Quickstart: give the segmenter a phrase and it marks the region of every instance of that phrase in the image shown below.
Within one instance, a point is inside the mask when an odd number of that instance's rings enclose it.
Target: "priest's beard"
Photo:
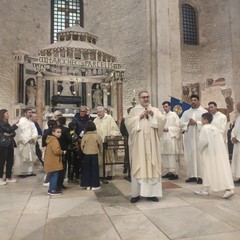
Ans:
[[[143,103],[142,105],[141,103],[142,107],[147,108],[149,107],[150,103]]]

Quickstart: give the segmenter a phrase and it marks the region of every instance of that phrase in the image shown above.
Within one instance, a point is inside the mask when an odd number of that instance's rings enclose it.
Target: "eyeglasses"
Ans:
[[[151,97],[149,96],[143,96],[139,98],[144,98],[142,99],[146,98],[147,99]]]
[[[85,113],[87,111],[81,111],[79,112],[84,112]]]

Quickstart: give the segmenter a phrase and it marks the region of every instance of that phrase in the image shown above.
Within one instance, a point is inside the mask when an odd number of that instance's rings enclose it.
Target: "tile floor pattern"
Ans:
[[[193,191],[197,189],[201,186],[194,184],[186,184],[183,179],[172,181],[165,181],[163,184],[164,188],[163,197],[158,203],[150,202],[142,198],[137,204],[131,204],[129,201],[131,193],[130,183],[121,177],[116,178],[108,184],[102,185],[102,189],[94,192],[80,189],[78,185],[68,184],[68,190],[64,191],[64,195],[52,197],[46,194],[47,188],[42,186],[43,173],[39,173],[36,177],[32,177],[21,179],[16,183],[9,183],[5,186],[0,186],[0,240],[98,240],[118,240],[122,239],[127,240],[166,240],[170,239],[185,240],[235,240],[240,239],[240,185],[236,187],[236,193],[230,200],[225,200],[221,198],[222,193],[215,193],[206,197],[194,195]]]

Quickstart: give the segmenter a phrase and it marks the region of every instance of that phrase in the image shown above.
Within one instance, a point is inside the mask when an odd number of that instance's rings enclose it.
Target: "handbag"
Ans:
[[[0,146],[4,147],[8,147],[11,143],[12,141],[12,137],[5,136],[3,132],[0,132]]]

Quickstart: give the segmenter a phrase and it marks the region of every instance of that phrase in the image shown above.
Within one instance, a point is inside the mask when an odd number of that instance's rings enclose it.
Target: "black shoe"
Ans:
[[[34,176],[36,176],[36,174],[32,173],[33,174],[23,175],[19,175],[20,178],[24,178]]]
[[[139,195],[138,197],[132,197],[130,201],[131,203],[135,203],[139,201],[140,199]]]
[[[171,174],[169,173],[165,174],[167,175],[162,176],[162,178],[169,178]]]
[[[29,175],[27,176],[35,176],[37,175],[33,173]]]
[[[109,183],[106,179],[102,178],[100,178],[100,179],[103,184],[109,184]]]
[[[236,184],[240,184],[240,179],[237,180],[233,182]]]
[[[107,175],[106,180],[112,180],[112,176],[108,176]]]
[[[22,178],[26,178],[28,176],[26,175],[20,175],[17,177]]]
[[[60,195],[63,193],[60,191],[55,191],[57,190],[53,191],[48,191],[48,194],[51,196],[55,196]]]
[[[203,180],[202,182],[202,178],[198,178],[197,180],[197,184],[202,184]]]
[[[154,202],[159,202],[159,199],[156,197],[148,197],[147,199]]]
[[[196,182],[197,180],[197,178],[195,177],[193,177],[188,179],[184,182],[190,183],[188,182]]]
[[[171,175],[170,175],[168,179],[170,180],[174,180],[178,179],[178,175],[173,174]]]
[[[58,190],[53,190],[56,192],[62,193],[62,190],[56,189]],[[49,196],[51,192],[49,189],[48,192]]]

